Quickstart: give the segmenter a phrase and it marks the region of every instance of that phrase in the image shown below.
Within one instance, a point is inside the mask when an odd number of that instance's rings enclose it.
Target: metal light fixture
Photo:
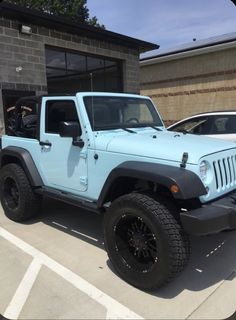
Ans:
[[[23,70],[22,66],[18,66],[17,68],[16,66],[16,72],[19,73]]]
[[[30,26],[22,25],[20,27],[20,32],[24,34],[31,35],[32,33],[32,28]]]

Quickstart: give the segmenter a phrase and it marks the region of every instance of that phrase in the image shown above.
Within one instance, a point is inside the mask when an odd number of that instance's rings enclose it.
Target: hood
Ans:
[[[188,164],[197,164],[201,157],[228,149],[236,148],[236,144],[227,141],[188,134],[165,131],[160,132],[155,131],[151,133],[142,132],[134,133],[117,133],[112,135],[106,134],[97,136],[96,147],[97,149],[104,150],[115,153],[127,154],[137,156],[153,158],[177,162],[181,162],[184,151],[188,153]]]

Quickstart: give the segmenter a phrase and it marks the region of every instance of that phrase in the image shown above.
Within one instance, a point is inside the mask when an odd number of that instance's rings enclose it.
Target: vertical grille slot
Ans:
[[[218,177],[216,167],[216,163],[214,160],[213,164],[215,176],[216,184],[216,188],[218,191],[219,186]]]
[[[235,183],[236,177],[235,169],[234,162],[234,158],[235,157],[231,156],[231,160],[233,171],[233,180]]]
[[[225,184],[228,185],[228,177],[226,169],[225,159],[223,157],[223,164],[224,172],[223,170],[225,180]]]
[[[234,168],[235,172],[235,181],[236,179],[236,155],[234,156],[232,156],[233,162],[232,160]]]
[[[223,178],[221,166],[221,160],[218,160],[218,166],[220,174],[220,177],[221,187],[223,187]]]
[[[227,157],[227,161],[229,173],[229,181],[231,185],[233,182],[233,178],[232,174],[230,161],[230,157]]]

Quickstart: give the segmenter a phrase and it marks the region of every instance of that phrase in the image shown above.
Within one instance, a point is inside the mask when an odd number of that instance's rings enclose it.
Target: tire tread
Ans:
[[[3,176],[8,174],[13,175],[17,178],[17,182],[19,186],[21,199],[20,200],[20,206],[19,210],[15,211],[14,216],[10,211],[8,212],[7,208],[3,205],[5,212],[6,216],[12,220],[20,222],[20,221],[24,221],[34,216],[39,212],[40,208],[41,199],[39,195],[35,194],[23,169],[20,165],[13,163],[4,166],[1,170],[0,177],[0,181],[3,177]],[[1,200],[3,203],[2,199]]]
[[[158,285],[154,284],[148,287],[145,284],[145,290],[153,290],[168,283],[183,270],[188,260],[190,251],[189,247],[190,247],[187,235],[185,236],[184,232],[179,224],[171,213],[164,201],[160,198],[159,201],[145,194],[137,193],[130,193],[119,198],[115,200],[113,204],[106,214],[105,217],[106,220],[106,215],[112,214],[112,210],[117,206],[120,207],[125,206],[125,202],[126,203],[137,205],[137,204],[145,211],[151,212],[159,222],[170,244],[170,249],[169,258],[170,264],[167,266],[168,270],[168,275],[163,282]],[[109,251],[107,256],[110,256]]]

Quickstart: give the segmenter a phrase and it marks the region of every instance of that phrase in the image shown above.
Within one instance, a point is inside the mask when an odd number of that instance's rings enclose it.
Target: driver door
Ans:
[[[59,134],[59,123],[65,121],[75,121],[80,124],[78,112],[75,99],[63,97],[63,101],[62,99],[43,98],[42,104],[41,117],[40,144],[41,151],[40,154],[40,170],[46,182],[47,180],[47,186],[76,194],[78,194],[87,190],[87,164],[86,155],[87,147],[86,143],[81,147],[72,145],[72,137],[61,137]]]

